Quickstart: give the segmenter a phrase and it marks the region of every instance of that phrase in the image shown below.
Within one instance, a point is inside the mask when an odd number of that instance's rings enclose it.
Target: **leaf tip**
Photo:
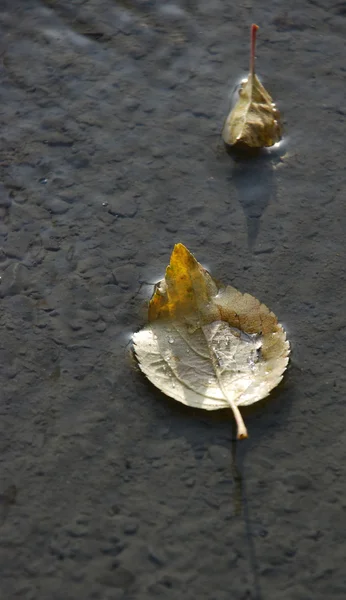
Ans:
[[[176,250],[180,250],[182,249],[187,250],[186,246],[183,243],[179,242],[175,244],[174,247],[173,251]]]
[[[190,252],[184,244],[180,242],[179,242],[175,244],[172,252],[172,256],[176,256],[174,255],[181,256],[191,256],[191,254]]]

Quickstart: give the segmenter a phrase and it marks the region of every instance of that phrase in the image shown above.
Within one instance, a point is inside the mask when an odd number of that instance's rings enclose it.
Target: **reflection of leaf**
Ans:
[[[134,347],[141,369],[152,382],[166,394],[187,405],[208,410],[232,408],[237,423],[239,438],[247,437],[247,431],[238,408],[255,402],[265,397],[281,380],[288,361],[289,347],[284,330],[273,313],[251,295],[241,293],[231,286],[221,288],[182,244],[177,244],[173,251],[170,264],[166,271],[165,279],[158,285],[149,306],[149,324],[133,337]]]
[[[276,179],[274,176],[274,168],[272,162],[267,155],[262,155],[250,160],[238,160],[234,162],[232,173],[232,181],[237,192],[238,199],[246,218],[248,246],[250,251],[254,251],[257,239],[260,229],[261,219],[265,212],[270,202],[276,201]]]
[[[280,122],[280,116],[271,97],[259,81],[254,71],[256,33],[258,26],[252,24],[251,33],[251,41],[250,72],[248,78],[241,85],[239,92],[239,99],[230,113],[225,122],[222,134],[224,142],[230,146],[236,145],[245,147],[256,148],[269,147],[280,141],[282,134]]]

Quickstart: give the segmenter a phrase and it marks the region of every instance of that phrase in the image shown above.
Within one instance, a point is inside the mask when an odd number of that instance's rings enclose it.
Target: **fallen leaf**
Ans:
[[[133,336],[134,348],[140,367],[149,380],[167,395],[187,405],[208,410],[231,408],[236,420],[239,439],[247,437],[247,431],[238,407],[251,404],[264,398],[281,380],[288,363],[289,347],[285,332],[274,314],[254,297],[247,293],[243,294],[231,286],[224,287],[217,283],[199,263],[183,244],[176,244],[165,277],[157,286],[149,306],[149,324]]]
[[[259,26],[252,24],[251,31],[250,72],[248,78],[242,82],[239,92],[239,98],[226,120],[223,129],[222,136],[226,145],[250,148],[257,148],[269,147],[280,141],[282,136],[282,130],[280,122],[280,115],[270,95],[260,82],[255,73],[254,62],[255,64],[255,53],[256,33]]]

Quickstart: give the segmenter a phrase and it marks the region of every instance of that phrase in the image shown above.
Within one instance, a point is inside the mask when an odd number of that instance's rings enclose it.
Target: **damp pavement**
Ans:
[[[346,11],[342,2],[286,2],[270,0],[263,5],[203,0],[180,2],[83,0],[1,1],[1,29],[0,344],[0,529],[0,592],[8,600],[131,600],[144,599],[227,600],[345,600],[345,368],[345,245],[344,103]],[[146,322],[146,301],[164,270],[175,242],[183,242],[217,279],[257,296],[273,310],[287,329],[292,346],[292,360],[284,381],[267,401],[243,413],[251,438],[235,445],[232,415],[192,411],[165,398],[142,377],[131,355],[130,335]],[[247,72],[250,23],[258,23],[257,72],[282,113],[286,139],[277,149],[251,161],[236,161],[225,152],[219,137],[235,85]]]

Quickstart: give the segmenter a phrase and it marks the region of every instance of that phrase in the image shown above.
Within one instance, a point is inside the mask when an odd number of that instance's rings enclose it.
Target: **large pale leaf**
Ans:
[[[235,146],[253,148],[269,147],[280,141],[282,134],[282,129],[280,123],[280,115],[270,95],[260,82],[255,73],[254,65],[255,59],[255,41],[258,25],[252,25],[251,34],[250,71],[248,78],[242,82],[239,92],[239,98],[226,120],[223,129],[222,136],[225,143],[229,146]]]
[[[152,383],[166,394],[187,405],[208,410],[231,408],[237,421],[239,439],[247,436],[247,432],[238,408],[255,402],[265,397],[279,382],[288,363],[289,347],[285,333],[274,314],[250,294],[242,294],[233,287],[220,288],[212,278],[181,243],[173,249],[170,266],[166,271],[166,277],[158,286],[150,303],[149,312],[150,323],[133,336],[134,347],[141,369]]]

